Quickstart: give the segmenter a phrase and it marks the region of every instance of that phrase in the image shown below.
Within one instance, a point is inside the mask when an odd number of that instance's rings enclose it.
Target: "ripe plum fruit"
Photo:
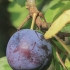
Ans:
[[[6,53],[7,59],[9,64],[13,70],[44,70],[50,65],[52,58],[52,47],[49,41],[45,40],[43,36],[44,35],[34,30],[27,29],[23,29],[18,31],[14,34],[13,34],[9,41],[7,46]]]

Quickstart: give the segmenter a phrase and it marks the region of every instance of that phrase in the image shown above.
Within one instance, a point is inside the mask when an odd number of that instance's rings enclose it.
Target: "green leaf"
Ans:
[[[55,0],[57,1],[53,1],[48,5],[50,6],[49,9],[48,8],[45,14],[45,17],[48,23],[49,21],[49,23],[53,22],[54,17],[58,14],[61,9],[65,6],[68,1],[64,2],[64,1]]]
[[[53,45],[53,56],[54,56],[53,60],[55,68],[55,70],[64,70],[63,66],[62,66],[57,57],[56,52],[56,50]],[[63,51],[65,51],[65,50],[60,43],[55,40],[53,40],[54,42],[57,46],[55,46],[59,48]],[[59,53],[60,56],[63,62],[64,62],[66,57],[64,53]]]
[[[60,65],[58,61],[56,59],[55,64],[55,70],[60,70]]]
[[[58,47],[59,48],[64,51],[66,51],[63,47],[58,41],[54,40],[53,40]]]
[[[26,4],[23,4],[27,1],[25,0],[14,0],[14,2],[19,4],[20,6],[24,6]]]
[[[67,3],[66,3],[61,9],[58,14],[54,17],[53,21],[54,21],[65,11],[69,9],[70,9],[70,1],[67,2],[66,0]],[[69,23],[60,31],[69,32],[70,32],[70,23]]]
[[[69,9],[70,9],[70,1],[66,1],[66,3],[61,9],[58,14],[54,17],[54,21],[55,20],[65,11]]]
[[[15,28],[19,27],[24,20],[27,16],[28,15],[28,11],[25,6],[21,7],[19,4],[12,2],[11,2],[8,8],[8,10],[11,14],[11,18],[12,24]]]
[[[60,31],[64,32],[62,31],[66,32],[69,32],[70,34],[70,23],[69,26],[66,26]]]
[[[68,69],[69,70],[70,70],[70,60],[67,58],[66,57],[65,64]]]
[[[0,57],[0,70],[12,70],[7,61],[6,57],[2,57],[1,59]]]

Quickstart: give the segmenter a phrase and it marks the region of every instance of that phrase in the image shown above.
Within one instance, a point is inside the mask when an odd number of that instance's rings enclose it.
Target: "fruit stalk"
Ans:
[[[31,28],[29,29],[33,29],[35,20],[37,15],[37,13],[34,13],[33,16],[32,25],[31,23]]]

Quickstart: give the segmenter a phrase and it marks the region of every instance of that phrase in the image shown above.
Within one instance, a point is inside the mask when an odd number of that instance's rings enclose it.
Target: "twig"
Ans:
[[[64,67],[64,69],[68,70],[64,63],[63,62],[57,50],[56,49],[56,54],[58,58],[58,59],[63,67]]]
[[[66,55],[67,57],[68,55],[68,53],[63,51],[64,50],[62,50],[55,44],[53,40],[50,40],[50,41],[54,47],[54,48],[58,50],[59,54],[60,52]]]
[[[66,46],[68,45],[65,45],[63,41],[57,36],[56,35],[54,36],[57,40],[65,49],[68,53],[70,56],[70,49]]]
[[[70,37],[70,33],[64,32],[60,32],[56,35],[63,40],[65,40],[65,37]]]
[[[18,30],[20,30],[26,21],[29,20],[30,16],[29,14],[27,17],[23,22],[17,29]]]
[[[70,33],[64,32],[59,32],[57,35],[61,37],[61,36],[66,37],[70,37]]]
[[[58,48],[56,44],[51,40],[51,42],[55,48],[56,50],[56,54],[58,59],[63,67],[67,70],[68,70],[64,63],[63,62],[58,52],[60,51],[67,55],[65,52]]]

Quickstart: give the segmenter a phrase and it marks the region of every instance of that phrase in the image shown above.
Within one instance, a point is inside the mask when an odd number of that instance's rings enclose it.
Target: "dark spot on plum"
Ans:
[[[42,34],[40,38],[41,40],[42,42],[44,40],[44,36]]]
[[[44,51],[45,49],[45,51],[47,55],[49,50],[46,45],[41,46],[41,47]]]

